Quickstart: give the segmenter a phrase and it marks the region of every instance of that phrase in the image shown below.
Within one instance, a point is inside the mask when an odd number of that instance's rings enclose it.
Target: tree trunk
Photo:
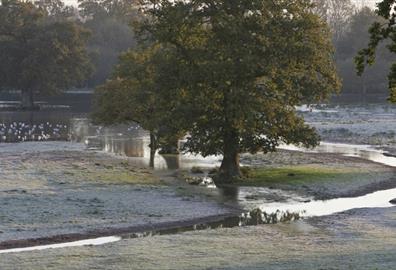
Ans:
[[[180,168],[180,156],[178,155],[171,155],[167,154],[162,156],[164,159],[168,170],[176,170]]]
[[[22,90],[21,95],[21,108],[25,110],[32,110],[37,109],[34,105],[34,91],[31,89],[24,89],[26,90]]]
[[[150,146],[149,144],[150,150],[150,157],[149,166],[152,168],[154,168],[154,161],[155,155],[157,148],[157,140],[155,134],[152,132],[150,132]]]
[[[240,169],[239,162],[239,145],[237,133],[232,131],[226,134],[224,141],[223,159],[219,170],[219,174],[216,180],[216,184],[226,184],[231,183],[242,176]]]

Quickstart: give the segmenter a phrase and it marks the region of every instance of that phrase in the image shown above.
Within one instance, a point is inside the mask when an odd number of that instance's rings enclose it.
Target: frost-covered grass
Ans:
[[[320,108],[322,110],[314,110],[311,112],[308,110],[300,112],[308,123],[317,129],[324,141],[358,144],[385,145],[396,145],[396,106],[391,104],[370,104],[366,105],[325,105]]]
[[[0,242],[14,239],[25,239],[71,233],[79,233],[106,228],[125,227],[160,222],[175,222],[175,221],[228,213],[229,210],[224,207],[199,196],[190,196],[187,201],[183,194],[179,194],[175,188],[168,185],[157,174],[150,170],[139,166],[125,158],[84,150],[80,144],[47,142],[28,142],[30,143],[5,144],[0,159]]]
[[[115,269],[119,270],[142,269],[170,269],[174,270],[185,269],[244,269],[291,270],[300,269],[309,270],[326,269],[355,270],[394,269],[396,262],[394,252],[396,248],[395,208],[385,209],[358,210],[353,212],[285,224],[268,225],[240,228],[221,229],[190,232],[173,235],[156,236],[137,239],[128,239],[107,245],[92,247],[82,247],[0,255],[0,266],[1,270],[28,269],[36,270],[47,269],[61,270],[68,269]]]

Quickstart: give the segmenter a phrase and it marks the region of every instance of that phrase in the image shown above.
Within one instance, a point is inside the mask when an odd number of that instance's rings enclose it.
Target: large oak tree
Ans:
[[[177,140],[186,133],[184,118],[181,111],[184,106],[182,104],[182,94],[177,84],[182,80],[179,75],[179,67],[177,64],[177,60],[172,50],[168,50],[157,44],[152,44],[142,48],[132,49],[127,51],[122,54],[111,78],[104,84],[96,89],[95,96],[93,119],[98,124],[110,125],[120,123],[135,122],[150,133],[150,166],[154,166],[154,156],[159,147],[165,152],[169,151],[169,145],[176,148],[171,151],[177,151]]]
[[[333,50],[329,30],[325,22],[312,12],[313,5],[307,0],[192,0],[188,1],[148,0],[146,4],[146,11],[150,16],[141,29],[153,41],[174,49],[180,58],[178,65],[183,72],[183,89],[190,112],[187,116],[190,123],[187,145],[189,151],[209,155],[223,155],[218,183],[230,182],[241,175],[239,167],[239,154],[243,152],[272,151],[282,142],[312,146],[316,145],[319,139],[314,129],[306,125],[303,119],[296,114],[295,106],[304,103],[320,102],[338,90],[340,85],[333,62]]]

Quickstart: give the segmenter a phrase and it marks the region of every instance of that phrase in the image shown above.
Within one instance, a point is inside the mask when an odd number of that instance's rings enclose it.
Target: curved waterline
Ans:
[[[394,206],[389,201],[396,198],[396,188],[392,189],[374,192],[360,197],[341,198],[326,200],[311,201],[304,203],[273,203],[262,205],[259,208],[264,212],[269,213],[273,213],[278,211],[283,212],[287,212],[299,213],[301,217],[324,216],[360,208],[388,208]]]
[[[396,198],[396,188],[371,193],[360,197],[342,198],[319,201],[310,201],[305,203],[293,201],[280,203],[278,202],[270,202],[262,204],[259,207],[262,211],[268,214],[283,212],[284,213],[298,213],[301,217],[324,216],[359,208],[386,208],[394,206],[389,201]],[[344,155],[353,156],[396,167],[396,158],[384,156],[382,151],[374,149],[369,146],[340,144],[323,143],[317,149],[310,150],[294,147],[280,147],[284,149],[309,152],[330,153],[336,153]],[[121,240],[122,236],[110,236],[105,237],[48,245],[0,250],[0,254],[41,250],[59,248],[107,244]],[[176,233],[184,231],[223,227],[234,227],[241,226],[240,221],[240,217],[236,217],[226,218],[216,222],[205,224],[200,223],[192,226],[184,226],[174,230],[150,231],[137,235],[133,234],[132,238],[137,237],[141,237],[159,234],[163,234]],[[268,189],[269,193],[275,191]]]
[[[323,200],[311,201],[303,203],[290,202],[282,203],[269,203],[263,204],[259,207],[263,212],[272,213],[279,211],[284,212],[288,211],[298,213],[303,217],[324,216],[342,212],[354,209],[365,208],[387,208],[395,206],[389,202],[396,198],[396,188],[369,193],[363,196],[346,198],[339,198],[327,200]],[[385,156],[383,151],[374,148],[369,145],[355,145],[335,143],[321,143],[319,146],[313,149],[307,149],[294,146],[285,145],[280,147],[282,149],[294,151],[298,151],[316,153],[332,153],[341,154],[345,156],[357,157],[361,158],[389,166],[396,167],[396,157]]]
[[[91,239],[82,240],[78,241],[68,242],[56,244],[46,245],[35,246],[29,247],[19,248],[0,250],[0,254],[10,253],[14,253],[32,251],[36,251],[50,249],[62,248],[71,247],[90,246],[94,246],[106,244],[116,242],[121,240],[122,238],[118,236],[111,236],[109,237],[103,237]]]

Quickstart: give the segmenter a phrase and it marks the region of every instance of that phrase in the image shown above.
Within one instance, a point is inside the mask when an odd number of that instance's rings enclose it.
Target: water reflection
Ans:
[[[240,190],[240,188],[239,187],[231,186],[222,186],[220,189],[220,193],[226,200],[233,201],[238,201]]]
[[[161,156],[165,162],[165,167],[170,170],[175,170],[180,168],[180,155],[161,155]]]
[[[81,119],[72,119],[71,131],[73,140],[85,143],[90,150],[100,150],[117,155],[131,158],[137,164],[143,166],[149,166],[150,151],[149,144],[149,134],[137,125],[132,123],[128,125],[121,125],[114,127],[107,127],[103,128],[91,125],[87,120]],[[177,155],[161,155],[157,153],[154,160],[154,168],[157,170],[162,170],[189,169],[195,166],[208,167],[215,167],[220,165],[220,157],[212,156],[204,158],[199,155],[195,155],[186,153]]]
[[[280,147],[282,149],[295,151],[299,151],[317,153],[335,153],[353,157],[358,157],[375,162],[394,167],[396,167],[396,158],[394,157],[384,155],[384,151],[379,150],[369,145],[356,145],[348,144],[330,143],[322,142],[319,146],[313,149],[309,149],[288,145],[284,145]]]
[[[147,156],[147,147],[145,147],[145,143],[144,139],[134,138],[119,138],[115,137],[105,136],[102,139],[103,147],[104,151],[114,153],[118,155],[124,155],[130,157],[143,157]]]
[[[74,114],[66,110],[60,110],[42,111],[35,111],[31,112],[27,111],[0,111],[0,142],[12,142],[35,141],[69,140],[70,130],[69,131],[70,121]]]
[[[303,216],[309,217],[314,216],[322,216],[359,208],[388,208],[394,206],[389,202],[396,197],[396,189],[391,189],[389,190],[379,191],[358,197],[350,198],[340,198],[322,201],[313,201],[305,203],[297,203],[293,202],[283,203],[273,203],[261,205],[260,208],[263,212],[269,213],[273,213],[277,211],[286,212],[286,211],[298,213]]]

